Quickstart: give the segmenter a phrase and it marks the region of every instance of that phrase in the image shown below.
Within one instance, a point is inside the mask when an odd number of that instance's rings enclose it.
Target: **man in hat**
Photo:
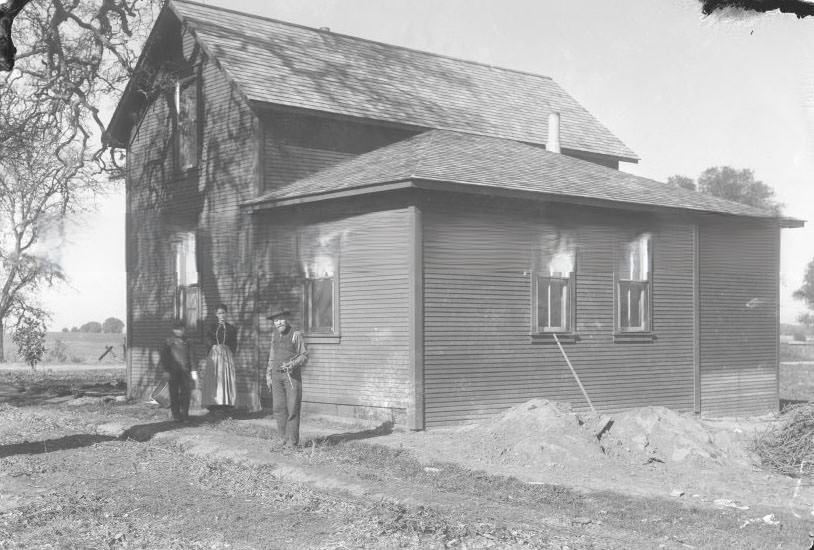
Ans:
[[[171,413],[174,420],[182,422],[188,419],[191,392],[194,360],[190,343],[185,336],[185,329],[183,321],[174,321],[173,328],[173,335],[166,340],[160,355],[160,362],[164,372],[164,378],[168,380]]]
[[[267,366],[266,377],[267,384],[272,394],[273,406],[273,414],[276,420],[279,434],[284,441],[284,445],[297,446],[299,442],[300,409],[302,397],[302,380],[300,370],[307,360],[307,350],[302,333],[293,329],[288,321],[289,311],[277,308],[267,318],[274,321],[274,328]]]

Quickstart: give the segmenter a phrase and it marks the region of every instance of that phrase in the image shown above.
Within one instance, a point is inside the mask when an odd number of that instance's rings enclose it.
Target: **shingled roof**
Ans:
[[[448,129],[506,138],[529,143],[546,144],[549,112],[561,112],[561,148],[607,155],[630,161],[639,160],[635,154],[549,77],[526,73],[409,49],[182,0],[172,0],[168,6],[193,29],[201,42],[217,59],[251,101],[327,112],[409,125],[427,129]]]
[[[433,189],[477,190],[493,194],[512,192],[528,193],[579,202],[588,202],[604,205],[641,205],[765,218],[776,217],[771,212],[641,177],[511,140],[440,130],[433,130],[350,159],[310,176],[280,187],[245,204],[260,207],[328,198],[355,190],[391,189],[401,187],[423,187]]]

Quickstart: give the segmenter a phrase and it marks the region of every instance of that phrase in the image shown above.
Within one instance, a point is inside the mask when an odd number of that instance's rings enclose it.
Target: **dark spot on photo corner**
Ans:
[[[803,0],[700,0],[702,7],[702,14],[709,15],[728,8],[745,12],[753,12],[764,13],[778,10],[783,13],[790,13],[795,15],[799,18],[803,18],[814,14],[814,3]]]

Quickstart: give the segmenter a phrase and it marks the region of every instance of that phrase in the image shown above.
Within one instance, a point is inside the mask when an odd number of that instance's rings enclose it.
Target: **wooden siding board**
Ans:
[[[777,297],[778,287],[779,229],[767,223],[720,220],[699,225],[699,288],[700,316],[699,376],[701,409],[704,414],[754,414],[778,409],[778,336]]]
[[[315,242],[335,239],[338,259],[340,338],[332,343],[309,343],[309,360],[303,371],[304,402],[404,410],[409,406],[411,328],[409,318],[411,308],[409,296],[409,242],[410,216],[406,207],[369,212],[333,212],[333,220],[319,220],[296,215],[263,217],[258,220],[258,250],[264,251],[257,264],[262,265],[259,301],[262,310],[272,304],[285,306],[293,312],[293,325],[301,326],[302,251],[309,253]],[[268,352],[271,323],[260,318],[261,357]]]
[[[129,140],[126,185],[128,224],[126,243],[128,258],[128,350],[129,393],[134,396],[147,394],[157,382],[159,375],[154,357],[170,330],[173,312],[174,268],[170,255],[169,239],[177,231],[195,231],[199,247],[199,279],[202,290],[204,315],[214,304],[222,301],[229,305],[233,320],[240,326],[237,363],[238,405],[247,408],[256,408],[257,377],[251,316],[253,293],[251,280],[251,241],[248,225],[239,210],[239,204],[256,193],[259,153],[255,145],[259,127],[256,119],[241,95],[211,59],[194,58],[186,60],[195,70],[200,83],[199,97],[202,128],[198,167],[183,174],[175,168],[172,106],[163,94],[147,107]],[[195,52],[193,35],[179,31],[180,41],[163,48],[167,59]],[[191,334],[199,358],[205,356],[207,350],[201,333]]]
[[[650,220],[656,236],[656,267],[654,271],[654,306],[658,338],[654,343],[613,344],[613,289],[614,251],[628,234],[623,220],[609,216],[566,215],[524,216],[502,211],[500,207],[459,208],[444,204],[425,210],[424,292],[425,296],[424,329],[425,393],[426,422],[429,426],[482,417],[535,396],[580,403],[584,400],[556,346],[534,343],[529,336],[530,316],[529,272],[533,247],[564,230],[576,234],[577,264],[577,327],[581,340],[564,346],[596,406],[601,409],[648,404],[669,404],[683,410],[691,410],[693,402],[693,235],[691,224]]]

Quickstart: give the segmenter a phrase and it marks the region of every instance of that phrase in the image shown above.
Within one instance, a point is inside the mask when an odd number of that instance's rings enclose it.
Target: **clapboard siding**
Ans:
[[[258,374],[253,326],[255,283],[251,263],[251,231],[247,218],[240,214],[239,204],[251,197],[256,190],[258,121],[241,94],[212,59],[201,58],[193,36],[176,25],[157,48],[165,60],[178,66],[186,64],[199,82],[199,117],[201,129],[198,167],[184,173],[176,168],[172,94],[160,94],[148,106],[133,130],[129,144],[126,180],[127,210],[128,314],[128,393],[134,397],[141,397],[153,389],[160,378],[157,362],[158,350],[171,331],[175,285],[175,271],[170,242],[172,235],[180,231],[195,231],[204,322],[213,322],[215,304],[223,302],[230,308],[230,320],[239,327],[237,374],[238,407],[258,408]],[[207,351],[203,328],[191,335],[198,357],[204,357]]]
[[[282,111],[267,111],[262,114],[263,152],[263,169],[264,179],[262,191],[269,191],[307,176],[347,159],[409,137],[415,133],[397,129],[347,120],[339,120],[307,114]]]
[[[302,253],[306,254],[319,242],[335,239],[339,270],[339,310],[341,339],[331,343],[309,342],[309,363],[303,370],[304,402],[390,409],[399,414],[407,409],[410,332],[408,317],[409,260],[407,235],[410,227],[407,208],[342,215],[335,212],[334,221],[310,221],[294,215],[286,217],[273,215],[263,219],[260,246],[265,255],[262,263],[266,270],[260,276],[260,312],[275,303],[291,309],[294,326],[302,326]],[[260,315],[259,323],[262,355],[267,354],[272,324]]]
[[[704,413],[725,415],[761,413],[778,408],[777,383],[778,379],[777,348],[778,329],[777,300],[779,248],[779,228],[768,223],[723,220],[705,222],[699,228],[700,347],[701,408]]]
[[[576,326],[580,341],[563,345],[595,407],[609,411],[635,406],[664,405],[687,411],[693,407],[694,330],[693,277],[694,234],[692,224],[634,214],[614,216],[604,211],[562,207],[559,211],[525,212],[506,205],[467,204],[457,207],[435,201],[424,208],[424,351],[425,413],[428,427],[477,419],[534,397],[571,401],[576,407],[588,407],[558,348],[552,343],[533,342],[529,335],[531,314],[530,271],[534,266],[535,248],[550,246],[562,234],[572,234],[576,248],[577,274],[576,287],[577,299]],[[614,302],[613,273],[622,243],[644,229],[654,234],[653,315],[656,341],[614,343]]]
[[[777,320],[776,316],[777,260],[777,229],[770,226],[720,223],[703,227],[701,234],[701,359],[702,409],[706,412],[723,414],[760,412],[777,407]],[[752,389],[748,400],[742,397],[746,389]]]

